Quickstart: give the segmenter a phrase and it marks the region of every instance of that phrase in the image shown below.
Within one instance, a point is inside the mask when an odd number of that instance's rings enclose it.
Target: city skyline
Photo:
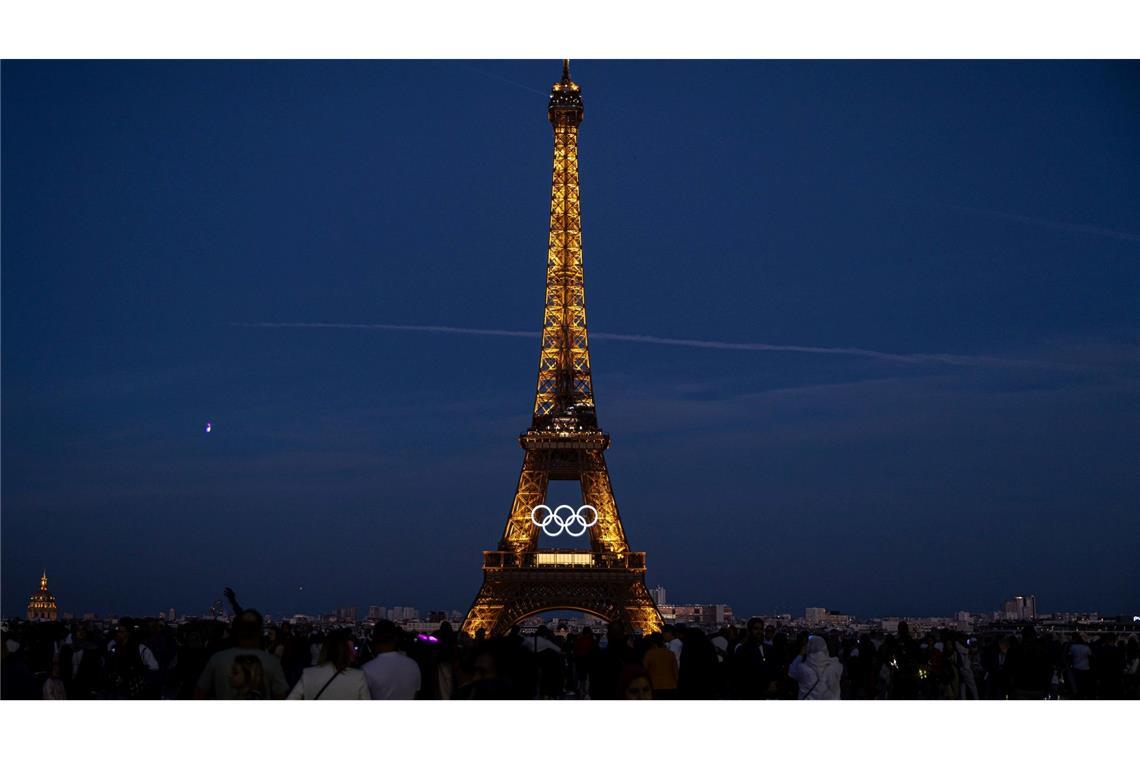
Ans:
[[[913,618],[945,619],[965,613],[984,619],[1004,620],[1044,618],[1059,615],[1089,614],[1112,618],[1133,616],[1133,612],[1125,610],[1065,609],[1042,609],[1038,615],[1035,594],[1005,597],[990,609],[980,609],[931,612],[927,614],[901,615],[888,610],[855,615],[843,611],[842,606],[817,607],[811,606],[803,608],[803,619],[809,620],[812,611],[865,620]],[[447,613],[450,622],[462,622],[465,611],[457,609],[446,609],[439,605],[405,605],[377,604],[373,601],[342,600],[317,607],[291,610],[267,609],[260,611],[278,620],[302,615],[319,618],[331,615],[346,619],[345,611],[352,610],[352,619],[422,620],[441,610]],[[174,618],[175,606],[154,611],[69,609],[61,606],[58,611],[60,619],[74,619],[128,617],[159,617]],[[718,606],[733,608],[731,604],[709,602],[716,594],[706,594],[699,598],[707,601],[668,601],[666,588],[659,584],[649,588],[649,595],[659,608]],[[221,595],[206,608],[182,609],[183,616],[189,618],[204,618],[227,614]],[[775,618],[794,614],[797,610],[783,609],[737,610],[737,620],[753,617]],[[553,609],[534,615],[538,616],[568,613],[572,616],[595,617],[593,613],[571,609]],[[46,571],[40,582],[40,589],[29,597],[29,610],[46,590]],[[52,611],[55,612],[55,597],[51,596]],[[422,611],[428,611],[428,616],[421,618]]]
[[[1138,610],[1137,499],[1136,251],[1139,186],[1134,63],[580,62],[574,74],[589,91],[582,142],[583,219],[600,412],[615,443],[608,457],[631,542],[651,555],[648,582],[682,598],[723,597],[739,609],[799,609],[825,602],[855,613],[983,609],[1027,588],[1053,609]],[[544,259],[549,127],[542,122],[551,62],[27,62],[4,65],[3,615],[18,614],[43,566],[64,606],[192,609],[232,584],[249,605],[269,610],[382,596],[384,588],[446,610],[467,605],[486,538],[499,532],[529,411]]]

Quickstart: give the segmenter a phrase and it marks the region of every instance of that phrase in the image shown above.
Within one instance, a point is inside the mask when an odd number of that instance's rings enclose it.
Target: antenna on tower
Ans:
[[[562,77],[564,81],[570,79],[569,66],[569,59],[563,59],[563,72]]]

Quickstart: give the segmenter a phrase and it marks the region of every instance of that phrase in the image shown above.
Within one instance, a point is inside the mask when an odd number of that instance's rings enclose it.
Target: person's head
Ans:
[[[898,623],[897,627],[897,631],[899,638],[909,638],[910,635],[908,623],[904,620]]]
[[[774,638],[776,630],[773,625],[770,624],[765,627],[764,636],[765,639],[770,641]]]
[[[372,633],[373,648],[376,653],[383,653],[396,651],[399,640],[399,630],[393,621],[386,620],[379,620],[374,627]]]
[[[820,655],[827,656],[829,652],[828,644],[825,638],[821,636],[813,635],[807,638],[805,654],[809,657],[813,655]]]
[[[648,700],[653,698],[652,683],[646,671],[639,666],[631,665],[623,670],[619,680],[618,694],[619,698],[627,700]]]
[[[676,629],[674,625],[668,624],[663,627],[662,635],[665,642],[671,641],[677,637]]]
[[[663,648],[665,644],[664,636],[660,633],[654,633],[649,636],[649,646],[655,648]]]
[[[472,670],[472,681],[492,680],[498,677],[498,665],[497,660],[493,652],[489,649],[484,649],[477,654],[474,660]]]
[[[124,646],[129,642],[131,635],[131,630],[130,623],[126,621],[122,621],[116,626],[115,635],[116,646],[120,647]]]
[[[237,646],[245,648],[258,648],[261,642],[263,619],[260,613],[254,609],[244,609],[234,620],[232,626],[232,633]]]
[[[327,636],[324,643],[318,660],[319,664],[332,664],[336,670],[342,670],[348,667],[351,663],[354,655],[352,633],[347,629],[336,629]]]
[[[753,641],[759,641],[762,639],[764,631],[764,622],[762,618],[754,617],[748,621],[747,627],[749,639]]]

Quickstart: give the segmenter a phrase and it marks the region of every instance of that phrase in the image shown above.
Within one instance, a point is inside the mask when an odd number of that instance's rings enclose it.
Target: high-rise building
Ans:
[[[357,616],[357,607],[344,607],[338,609],[336,616],[339,622],[344,622],[355,623]]]
[[[28,621],[56,621],[58,616],[57,604],[54,596],[48,589],[48,582],[45,569],[42,575],[39,590],[30,596],[26,613]]]
[[[804,618],[805,622],[810,625],[817,625],[823,623],[828,614],[828,610],[825,608],[805,608]]]
[[[1036,618],[1036,602],[1034,594],[1027,596],[1014,596],[1004,601],[1002,607],[1002,617],[1006,620],[1031,620]]]
[[[368,609],[368,620],[377,620],[386,619],[387,611],[385,607],[372,605]]]
[[[658,585],[648,591],[655,605],[659,607],[667,603],[666,589],[662,585]]]

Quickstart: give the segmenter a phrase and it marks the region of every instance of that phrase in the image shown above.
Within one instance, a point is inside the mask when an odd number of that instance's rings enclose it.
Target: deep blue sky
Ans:
[[[862,614],[934,614],[993,609],[1010,593],[1037,593],[1040,610],[1140,611],[1140,312],[1140,65],[1108,62],[576,62],[572,70],[585,95],[581,166],[589,323],[594,332],[980,358],[903,361],[856,355],[710,349],[596,339],[591,345],[600,422],[614,437],[608,460],[627,534],[673,601],[727,601],[742,613],[824,606]],[[234,326],[251,322],[378,323],[537,331],[542,311],[551,141],[544,96],[559,73],[559,61],[401,62],[4,62],[2,69],[2,534],[3,614],[20,614],[45,565],[64,610],[153,614],[170,606],[200,613],[231,584],[244,602],[278,613],[375,604],[465,609],[480,584],[480,552],[497,544],[523,456],[514,437],[530,423],[538,338]]]

